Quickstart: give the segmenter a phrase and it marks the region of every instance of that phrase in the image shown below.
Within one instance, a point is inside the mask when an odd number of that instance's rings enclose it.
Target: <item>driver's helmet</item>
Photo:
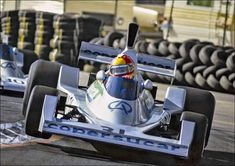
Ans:
[[[133,61],[129,56],[124,54],[121,54],[119,55],[115,58],[114,58],[112,62],[109,70],[110,75],[120,77],[131,79],[135,78],[134,77],[135,71],[135,65]]]

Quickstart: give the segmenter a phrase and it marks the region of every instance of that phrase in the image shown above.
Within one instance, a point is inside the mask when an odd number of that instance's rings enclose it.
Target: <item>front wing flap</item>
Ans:
[[[53,115],[54,115],[57,101],[57,97],[53,96],[46,96],[44,101],[43,110],[39,127],[39,131],[79,138],[97,141],[125,146],[135,148],[164,153],[179,156],[184,158],[188,157],[190,145],[192,141],[194,131],[195,123],[187,121],[182,121],[181,131],[179,140],[175,139],[171,139],[162,137],[148,135],[141,132],[140,128],[136,127],[120,125],[94,124],[78,122],[67,121],[54,118]]]
[[[26,78],[9,77],[3,77],[5,78],[1,78],[0,81],[0,90],[5,90],[19,92],[24,92],[26,86],[27,80]]]

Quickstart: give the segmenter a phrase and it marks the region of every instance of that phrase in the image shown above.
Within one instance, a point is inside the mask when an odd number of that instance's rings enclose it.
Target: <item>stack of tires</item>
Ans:
[[[180,80],[181,74],[180,69],[183,62],[186,61],[186,58],[180,56],[179,49],[182,43],[174,42],[170,43],[169,41],[162,39],[158,39],[153,41],[152,41],[148,44],[147,49],[147,53],[151,55],[154,55],[171,59],[175,59],[177,64],[177,68],[179,65],[179,67],[176,72],[177,74],[175,80]],[[150,73],[146,73],[146,76],[152,80],[157,82],[170,83],[171,79],[168,77],[163,76]]]
[[[204,89],[224,92],[231,93],[235,93],[235,86],[234,79],[235,81],[234,66],[235,61],[234,59],[235,49],[231,47],[221,47],[213,45],[213,43],[209,42],[201,42],[195,39],[190,39],[182,43],[174,42],[170,42],[163,40],[154,41],[149,43],[147,51],[149,54],[166,57],[166,58],[175,59],[177,64],[177,69],[174,84],[181,85],[185,85],[199,88]],[[146,73],[147,76],[154,81],[170,83],[170,79],[166,77],[152,74]]]
[[[49,60],[49,54],[51,50],[50,43],[50,41],[53,37],[54,32],[53,25],[53,18],[55,14],[46,12],[36,12],[36,18],[35,20],[36,24],[36,28],[34,42],[35,46],[34,50],[37,55],[38,55],[40,59]]]
[[[23,10],[19,11],[19,19],[20,25],[19,23],[18,40],[17,47],[20,49],[25,49],[34,50],[34,39],[36,26],[35,23],[35,17],[36,11],[32,10]]]
[[[18,34],[19,25],[18,14],[19,11],[17,10],[13,11],[9,11],[3,12],[1,14],[1,21],[0,32],[4,33],[2,34],[8,36],[8,44],[14,47],[16,47],[17,46]]]
[[[102,22],[99,20],[95,18],[86,16],[80,16],[77,21],[77,49],[79,52],[81,43],[83,41],[89,42],[91,39],[98,38],[96,37],[100,36],[100,31]],[[85,61],[81,60],[79,60],[79,62],[77,65],[77,66],[85,71],[90,72],[94,72],[95,67],[94,69],[93,65],[97,66],[97,64],[92,62],[94,64],[92,65]],[[78,59],[78,57],[75,58]]]
[[[53,23],[54,30],[54,34],[53,38],[50,41],[50,46],[53,50],[50,52],[49,59],[52,61],[57,61],[57,62],[69,65],[74,65],[75,59],[77,52],[76,45],[77,47],[77,34],[76,30],[77,24],[77,18],[78,17],[70,15],[65,14],[61,15],[58,15],[54,16]]]
[[[87,42],[96,37],[100,36],[101,23],[102,23],[101,21],[95,18],[91,17],[84,16],[80,16],[77,21],[78,21],[77,33],[78,37],[78,43],[82,42],[80,41],[85,41]]]
[[[0,26],[1,24],[0,29],[0,34],[2,31],[2,15],[3,15],[1,11],[0,12]],[[1,35],[0,37],[0,43],[1,41]]]
[[[90,40],[90,43],[94,44],[107,46],[117,48],[119,48],[119,44],[116,44],[116,46],[113,45],[115,41],[117,43],[119,42],[121,38],[124,38],[124,35],[122,33],[114,31],[110,31],[106,36],[102,38],[103,37],[97,37]],[[85,61],[86,64],[84,65],[83,70],[86,72],[96,72],[101,69],[101,70],[105,70],[107,69],[107,65],[98,63]]]

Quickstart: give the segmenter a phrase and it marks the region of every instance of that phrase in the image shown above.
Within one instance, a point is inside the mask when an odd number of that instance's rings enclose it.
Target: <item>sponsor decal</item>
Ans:
[[[100,95],[101,97],[103,94],[103,89],[99,82],[97,81],[95,81],[90,87],[87,92],[89,93],[87,93],[88,101],[90,102],[96,98]]]
[[[108,107],[111,112],[117,110],[117,111],[121,111],[127,115],[132,112],[132,108],[127,102],[123,101],[113,101],[115,102],[111,102],[108,106]]]
[[[7,82],[17,83],[15,84],[20,84],[24,85],[26,83],[22,80],[15,79],[13,78],[14,79],[11,78],[6,79],[9,81]]]
[[[152,147],[158,148],[160,149],[174,151],[178,149],[187,149],[187,147],[185,146],[181,146],[168,144],[155,141],[142,138],[138,138],[130,136],[122,135],[126,132],[122,129],[119,131],[123,133],[123,134],[113,133],[111,131],[115,130],[111,128],[106,126],[102,126],[103,130],[98,130],[90,129],[79,127],[65,125],[61,124],[57,124],[52,122],[49,122],[43,127],[48,128],[54,130],[60,130],[67,133],[69,135],[70,132],[73,135],[71,136],[77,135],[77,137],[82,137],[94,139],[113,140],[117,142],[119,142],[123,144],[131,144],[135,145],[144,146],[145,148]]]
[[[8,68],[14,70],[16,70],[16,67],[14,63],[10,62],[4,62],[0,64],[0,67],[5,69]]]
[[[89,50],[81,50],[81,52],[83,52],[87,54],[97,55],[98,57],[98,55],[102,56],[111,57],[115,57],[118,55],[114,54],[116,55],[108,54],[104,53],[95,51],[96,52],[93,52]]]

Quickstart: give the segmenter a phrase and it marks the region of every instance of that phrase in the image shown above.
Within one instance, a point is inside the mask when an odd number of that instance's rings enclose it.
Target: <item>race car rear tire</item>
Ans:
[[[193,138],[189,151],[189,160],[196,161],[200,160],[203,152],[205,141],[207,129],[207,126],[208,120],[206,116],[202,114],[193,112],[186,112],[186,111],[182,113],[181,117],[181,121],[184,120],[188,121],[195,122],[195,128],[193,136]]]
[[[61,65],[57,63],[54,63],[42,60],[38,60],[32,64],[29,72],[29,76],[26,89],[25,90],[23,99],[22,114],[25,116],[30,94],[32,90],[35,85],[43,85],[49,87],[56,88],[59,74],[60,67]]]
[[[51,137],[51,134],[38,131],[39,126],[41,117],[42,111],[45,95],[49,95],[56,96],[57,94],[57,89],[44,86],[36,85],[32,90],[32,92],[30,96],[26,112],[25,123],[25,131],[27,135],[33,136],[35,137],[47,139]]]
[[[184,108],[185,111],[190,111],[196,113],[202,114],[206,116],[208,120],[208,127],[206,135],[206,139],[205,146],[207,146],[208,141],[210,133],[210,129],[211,129],[214,112],[215,106],[215,99],[214,97],[209,91],[197,89],[198,88],[184,87],[180,87],[186,90],[186,98]]]

